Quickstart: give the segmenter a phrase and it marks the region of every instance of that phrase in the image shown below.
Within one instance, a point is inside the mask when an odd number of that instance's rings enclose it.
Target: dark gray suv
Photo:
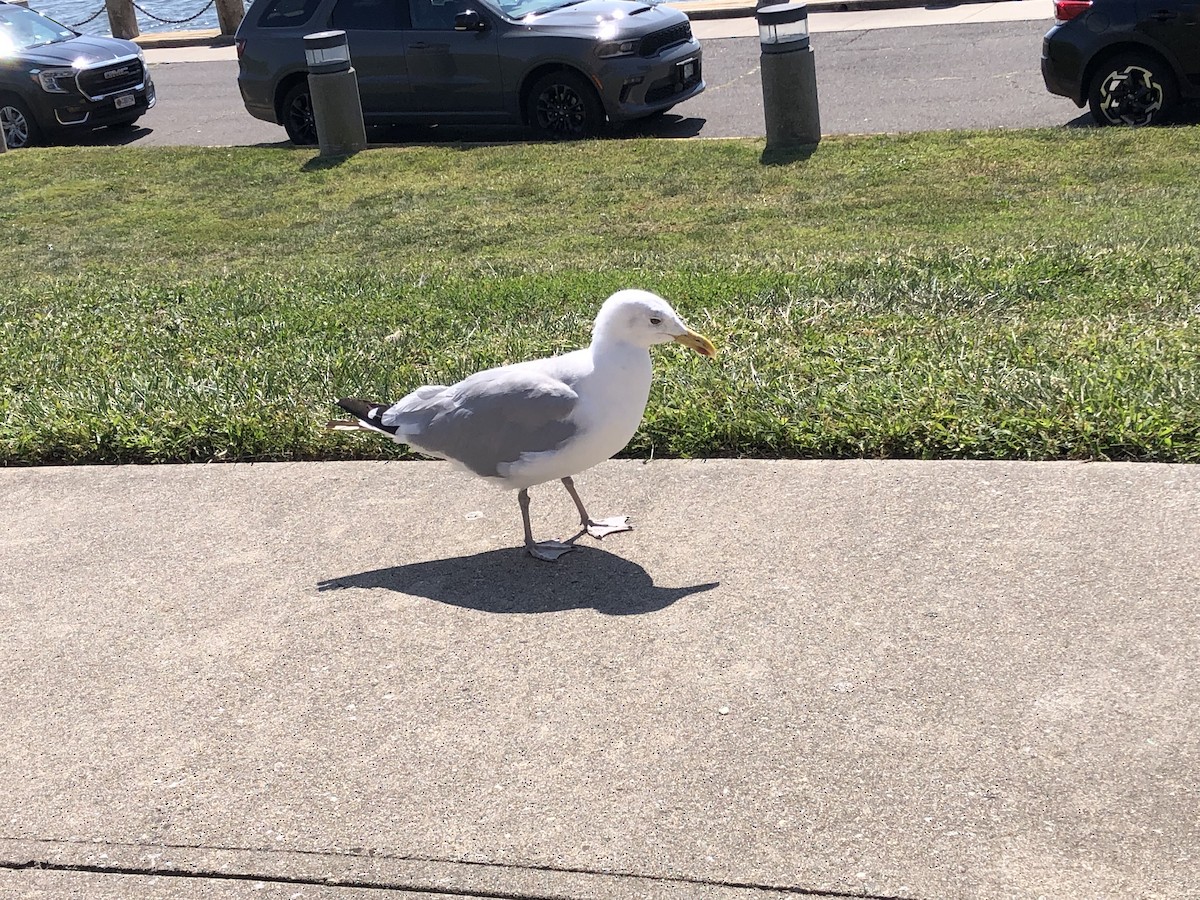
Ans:
[[[38,13],[0,0],[0,122],[8,148],[14,149],[100,126],[129,127],[155,104],[155,89],[140,48],[132,42],[104,37],[83,35]]]
[[[704,90],[700,46],[684,13],[657,3],[638,0],[255,0],[237,33],[238,82],[246,108],[255,117],[282,125],[296,144],[316,143],[302,37],[318,31],[345,30],[357,76],[366,124],[527,124],[546,137],[569,138],[594,135],[606,121],[620,122],[657,115]]]

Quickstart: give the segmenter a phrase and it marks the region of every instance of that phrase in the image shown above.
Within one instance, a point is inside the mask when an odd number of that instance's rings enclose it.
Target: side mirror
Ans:
[[[456,14],[454,22],[454,30],[460,32],[481,32],[487,29],[487,22],[477,11],[469,9]]]

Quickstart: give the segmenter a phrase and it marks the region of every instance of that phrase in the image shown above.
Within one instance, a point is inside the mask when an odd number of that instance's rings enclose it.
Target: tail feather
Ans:
[[[342,398],[337,401],[337,405],[354,416],[358,423],[357,427],[384,433],[394,437],[399,429],[395,426],[387,426],[382,423],[381,419],[384,412],[389,408],[391,404],[382,404],[354,398]],[[352,423],[340,422],[331,422],[329,427],[341,430],[355,427]]]

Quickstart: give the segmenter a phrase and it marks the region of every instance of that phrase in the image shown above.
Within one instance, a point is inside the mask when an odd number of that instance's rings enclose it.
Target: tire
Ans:
[[[318,141],[310,90],[306,80],[302,80],[287,91],[281,105],[281,121],[292,143],[298,146],[309,146],[316,145]]]
[[[25,103],[13,94],[0,95],[0,126],[3,130],[7,148],[13,150],[33,146],[40,140],[41,134],[36,122]]]
[[[605,120],[605,114],[599,99],[591,85],[580,75],[573,71],[564,69],[547,73],[535,82],[528,96],[527,114],[529,123],[541,137],[557,140],[570,140],[591,137],[598,133]]]
[[[1097,68],[1090,85],[1088,98],[1091,114],[1099,125],[1126,125],[1137,127],[1161,124],[1171,113],[1178,100],[1178,89],[1174,74],[1167,63],[1160,58],[1149,53],[1133,51],[1116,55]]]

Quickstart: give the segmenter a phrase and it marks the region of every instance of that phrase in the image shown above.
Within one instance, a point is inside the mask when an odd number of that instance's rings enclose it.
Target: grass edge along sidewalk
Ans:
[[[1200,189],[1189,175],[1200,163],[1197,129],[1138,132],[1045,130],[830,139],[810,158],[787,165],[761,166],[761,141],[598,141],[577,145],[443,146],[374,150],[332,167],[312,166],[312,152],[256,148],[157,151],[63,148],[0,157],[0,184],[15,201],[0,214],[8,238],[0,259],[14,279],[0,319],[0,462],[15,464],[389,457],[400,449],[323,431],[331,397],[347,393],[396,398],[419,383],[446,382],[484,367],[579,346],[598,304],[612,289],[635,284],[661,293],[722,347],[718,365],[658,352],[654,395],[628,456],[704,456],[1199,460],[1197,250],[1188,240]]]

